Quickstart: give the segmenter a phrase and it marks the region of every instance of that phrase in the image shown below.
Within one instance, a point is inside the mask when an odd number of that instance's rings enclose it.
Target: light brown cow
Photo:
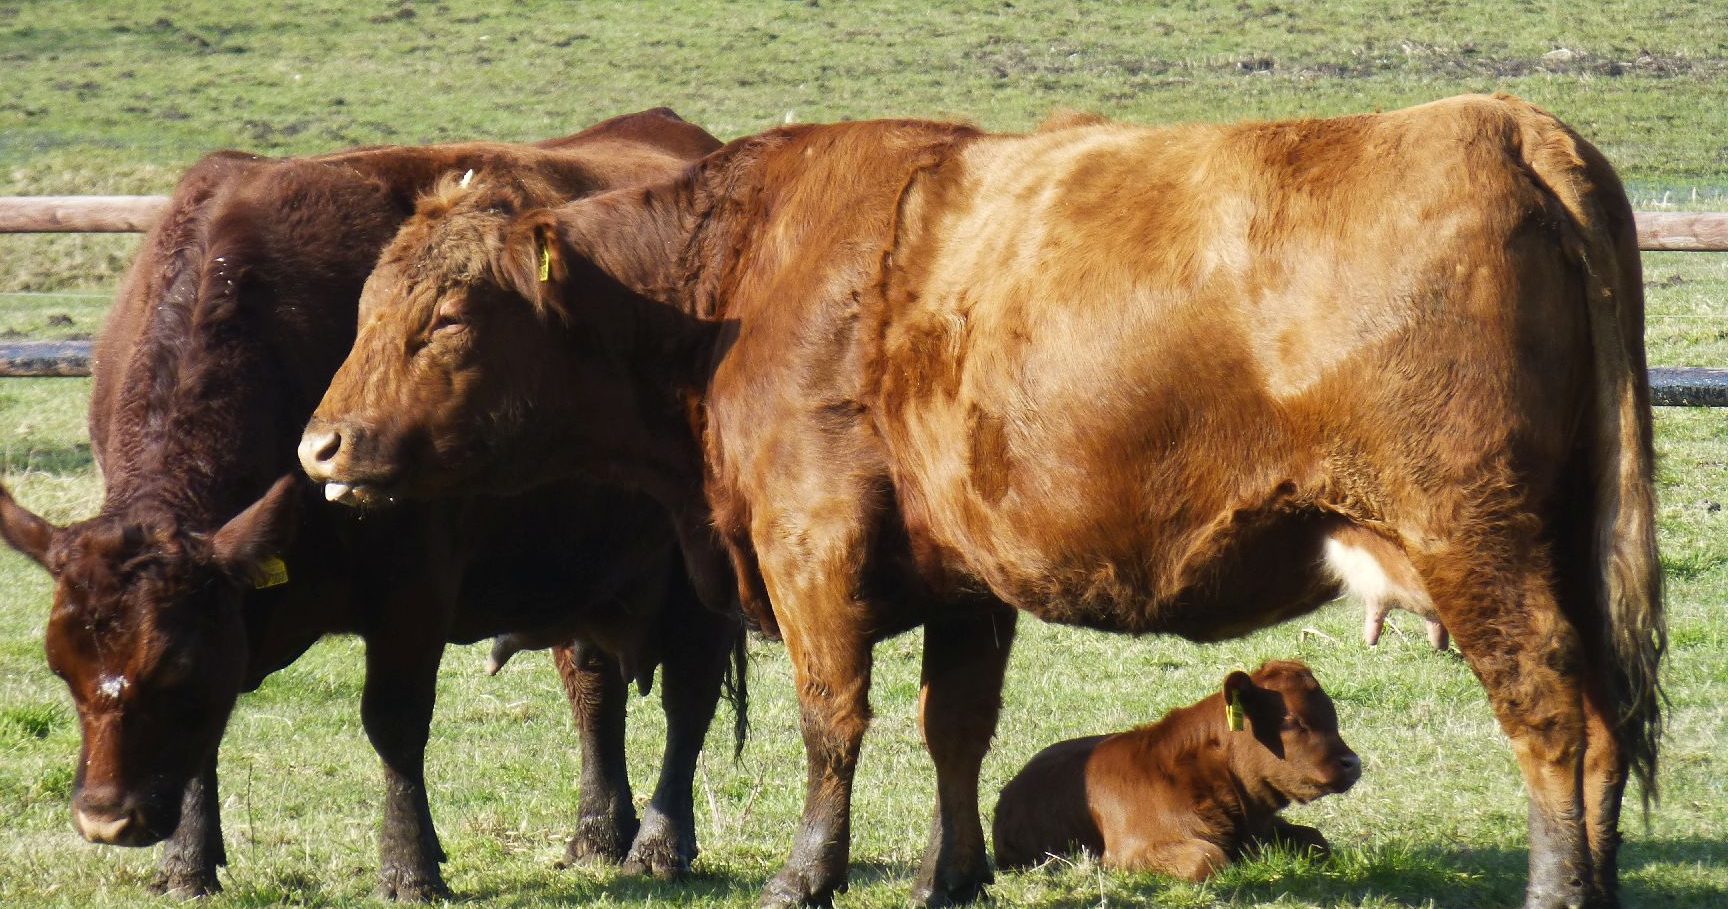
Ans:
[[[998,868],[1021,868],[1082,849],[1099,858],[1106,867],[1130,871],[1154,871],[1194,881],[1204,880],[1230,861],[1271,844],[1326,853],[1330,845],[1317,830],[1278,818],[1282,808],[1348,790],[1360,778],[1361,761],[1339,735],[1335,708],[1308,667],[1297,661],[1268,661],[1253,673],[1232,672],[1217,692],[1195,704],[1173,710],[1158,722],[1121,733],[1062,741],[1039,752],[1003,789],[994,814],[993,838]]]
[[[789,864],[768,886],[765,903],[824,903],[846,882],[852,777],[866,727],[872,643],[918,625],[926,626],[921,725],[938,774],[938,806],[915,897],[928,904],[973,899],[991,878],[977,808],[977,773],[994,727],[1016,609],[1059,623],[1217,641],[1308,612],[1347,589],[1414,579],[1481,681],[1518,759],[1530,795],[1530,907],[1614,904],[1619,811],[1629,769],[1652,793],[1660,724],[1657,667],[1666,642],[1653,525],[1652,449],[1634,221],[1616,174],[1593,147],[1551,116],[1511,97],[1473,96],[1365,117],[1155,129],[1082,120],[1027,136],[988,136],[960,125],[907,121],[787,127],[734,142],[667,184],[605,194],[552,211],[518,211],[492,187],[407,223],[368,284],[357,343],[307,430],[313,479],[353,486],[358,501],[445,488],[506,488],[571,469],[642,485],[680,512],[709,507],[753,616],[784,633],[801,702],[808,766],[806,807]],[[1365,534],[1382,542],[1361,559],[1339,565],[1329,548]],[[435,352],[405,363],[406,338]]]

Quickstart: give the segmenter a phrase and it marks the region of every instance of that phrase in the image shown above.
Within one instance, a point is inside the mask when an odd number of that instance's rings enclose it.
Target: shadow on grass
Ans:
[[[1351,906],[1367,903],[1462,909],[1519,904],[1523,900],[1528,854],[1524,848],[1428,848],[1346,851],[1330,862],[1316,862],[1280,855],[1227,868],[1207,886],[1196,887],[1153,875],[1117,876],[1106,885],[1109,900],[1126,904],[1210,906],[1220,904],[1256,905],[1286,899],[1326,906]],[[1728,867],[1728,852],[1723,841],[1691,838],[1635,842],[1623,848],[1620,864],[1622,901],[1629,906],[1717,906],[1722,897],[1718,876],[1700,881],[1671,873],[1672,866]],[[1032,899],[1017,899],[1014,904],[1047,908],[1097,906],[1100,892],[1093,886],[1068,890],[1062,887]]]
[[[8,446],[0,450],[0,471],[9,474],[36,471],[60,475],[86,473],[94,470],[93,454],[89,442],[79,442],[66,445],[50,445]]]
[[[674,882],[617,874],[597,879],[592,872],[577,869],[515,883],[490,881],[461,890],[456,901],[463,903],[472,902],[501,907],[543,906],[550,904],[586,905],[604,897],[610,902],[628,905],[647,905],[669,903],[680,905],[755,905],[769,876],[755,871],[735,872],[729,869],[703,870],[699,861],[697,873]],[[855,861],[849,869],[850,886],[863,888],[885,881],[904,881],[909,892],[915,867],[871,861]],[[843,905],[846,897],[842,895],[835,901]]]

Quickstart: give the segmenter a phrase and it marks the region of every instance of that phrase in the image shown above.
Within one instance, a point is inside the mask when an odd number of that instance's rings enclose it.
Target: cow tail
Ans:
[[[1598,602],[1611,670],[1610,687],[1618,697],[1617,736],[1642,789],[1645,814],[1658,796],[1656,776],[1664,697],[1657,671],[1667,646],[1662,577],[1656,543],[1653,440],[1649,390],[1643,342],[1644,300],[1635,221],[1621,183],[1604,157],[1595,148],[1547,113],[1510,97],[1501,97],[1519,121],[1523,163],[1562,210],[1556,213],[1567,254],[1582,273],[1593,357],[1594,403],[1589,457],[1595,490],[1590,564],[1599,566]]]
[[[723,692],[732,709],[734,716],[734,761],[741,759],[749,732],[748,695],[748,634],[741,621],[736,630],[729,662],[723,680]]]

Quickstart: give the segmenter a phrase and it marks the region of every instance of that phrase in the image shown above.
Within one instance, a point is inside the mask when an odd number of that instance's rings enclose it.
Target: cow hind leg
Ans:
[[[1619,821],[1622,800],[1628,777],[1628,760],[1616,734],[1614,710],[1601,681],[1597,680],[1586,689],[1583,702],[1586,727],[1586,744],[1583,773],[1585,821],[1591,872],[1586,904],[1594,909],[1604,909],[1618,905],[1617,859],[1620,842]]]
[[[1481,534],[1474,545],[1458,547],[1443,557],[1424,559],[1424,575],[1439,615],[1482,684],[1519,763],[1529,799],[1529,875],[1526,909],[1575,909],[1584,905],[1591,864],[1585,825],[1586,800],[1582,779],[1586,747],[1580,639],[1561,612],[1545,555],[1532,534],[1508,529]]]
[[[913,904],[932,907],[966,903],[977,899],[992,880],[977,803],[980,767],[996,729],[1004,674],[1015,631],[1016,613],[999,603],[968,614],[931,621],[925,626],[919,720],[923,740],[936,768],[938,796],[929,842],[913,892]]]
[[[727,662],[740,629],[736,620],[707,611],[692,599],[691,608],[667,633],[662,670],[662,704],[667,724],[666,746],[658,782],[624,866],[626,873],[647,874],[663,880],[687,874],[697,854],[694,811],[694,779],[700,754],[720,698]]]
[[[831,906],[834,893],[845,888],[850,845],[850,798],[861,745],[870,717],[868,694],[871,675],[871,640],[855,619],[863,609],[848,594],[850,587],[842,578],[821,577],[796,589],[776,588],[769,560],[764,558],[776,614],[792,663],[800,707],[807,766],[806,799],[792,853],[783,869],[765,886],[761,906]],[[798,611],[783,610],[782,603],[797,602]]]
[[[188,782],[183,796],[181,820],[172,837],[166,842],[159,861],[157,874],[149,887],[153,892],[185,898],[194,898],[215,894],[221,890],[216,869],[227,862],[220,823],[217,777],[217,755],[212,753],[204,769]]]
[[[566,861],[572,864],[594,862],[619,863],[639,830],[627,773],[625,737],[627,689],[619,664],[594,644],[579,640],[553,648],[553,660],[568,698],[582,753],[579,789],[577,830],[566,848]]]

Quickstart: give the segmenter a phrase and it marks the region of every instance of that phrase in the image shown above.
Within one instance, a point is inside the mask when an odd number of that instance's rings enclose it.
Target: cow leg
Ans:
[[[581,744],[582,756],[577,830],[567,846],[566,860],[572,863],[595,861],[610,863],[621,862],[638,827],[627,771],[625,742],[627,687],[618,663],[593,644],[579,640],[553,649],[553,657],[565,689]]]
[[[450,897],[438,866],[445,858],[431,819],[424,777],[424,758],[434,704],[436,676],[443,649],[442,625],[425,620],[399,625],[366,640],[366,676],[361,715],[367,735],[383,763],[386,786],[380,841],[380,895],[390,899],[421,901]]]
[[[1477,546],[1464,547],[1430,563],[1423,573],[1442,620],[1482,684],[1519,762],[1529,798],[1529,874],[1526,909],[1575,909],[1584,905],[1587,881],[1591,879],[1582,782],[1585,734],[1580,673],[1582,647],[1575,630],[1561,614],[1540,545],[1509,530]]]
[[[202,897],[220,892],[216,869],[227,863],[220,822],[217,782],[217,755],[213,752],[202,771],[188,781],[183,796],[181,820],[171,838],[166,842],[158,864],[158,872],[150,887],[153,892],[188,898]]]
[[[626,872],[670,879],[688,873],[697,854],[693,801],[696,766],[721,694],[727,661],[739,628],[734,619],[708,612],[692,599],[692,610],[674,627],[668,628],[662,665],[662,704],[667,724],[667,740],[657,787],[643,815],[642,825],[623,867]]]
[[[1012,609],[996,604],[975,612],[931,621],[925,625],[919,722],[921,733],[937,772],[937,802],[929,842],[913,893],[913,904],[932,907],[972,902],[992,880],[978,808],[978,783],[981,765],[995,731],[1000,707],[1003,678],[1015,631],[1016,615]]]
[[[785,867],[767,884],[761,902],[762,906],[831,906],[833,894],[845,887],[850,844],[850,796],[861,743],[870,719],[868,698],[871,670],[871,641],[854,620],[863,607],[836,590],[826,600],[839,608],[833,610],[814,608],[798,613],[782,613],[778,605],[789,600],[770,593],[792,664],[800,706],[807,765],[806,800],[793,851]],[[820,605],[818,597],[804,597],[801,606]]]
[[[1583,773],[1585,820],[1591,871],[1587,904],[1594,909],[1618,906],[1617,857],[1621,839],[1618,826],[1622,800],[1628,777],[1628,761],[1614,730],[1614,711],[1600,679],[1586,689],[1583,703],[1586,727],[1586,744]]]

